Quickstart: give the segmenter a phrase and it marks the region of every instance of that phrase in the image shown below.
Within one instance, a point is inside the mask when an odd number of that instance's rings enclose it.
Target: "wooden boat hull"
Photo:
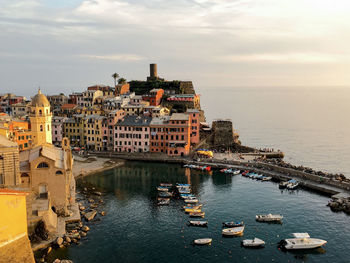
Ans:
[[[188,216],[193,217],[202,217],[202,219],[205,215],[205,212],[193,212],[188,214],[190,215]]]

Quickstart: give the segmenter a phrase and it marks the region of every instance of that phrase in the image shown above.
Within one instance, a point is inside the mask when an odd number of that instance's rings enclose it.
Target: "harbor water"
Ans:
[[[89,185],[104,193],[104,204],[99,209],[107,212],[106,216],[94,222],[86,223],[91,229],[86,237],[82,239],[80,245],[73,245],[66,249],[55,250],[50,255],[50,260],[57,258],[69,258],[76,263],[109,262],[252,262],[347,262],[350,257],[350,231],[349,216],[343,213],[333,213],[326,205],[329,198],[318,194],[300,189],[295,191],[280,190],[277,183],[256,181],[239,175],[233,176],[217,172],[206,172],[191,170],[176,164],[164,164],[140,162],[128,162],[123,166],[97,174],[88,176],[78,181],[78,185]],[[193,192],[199,199],[208,222],[208,228],[190,227],[186,225],[190,217],[182,211],[183,201],[172,199],[169,206],[156,206],[157,186],[161,183],[192,183]],[[283,252],[277,248],[277,244],[281,239],[290,237],[293,232],[307,232],[313,237],[327,240],[328,244],[323,248],[309,251],[293,252]],[[223,221],[231,221],[244,220],[246,227],[243,237],[224,238],[221,234]],[[284,215],[283,224],[269,224],[255,222],[255,214],[275,213]],[[266,246],[262,249],[247,249],[240,246],[241,240],[256,237],[265,240]],[[195,239],[209,237],[213,239],[212,246],[193,246],[191,242]]]

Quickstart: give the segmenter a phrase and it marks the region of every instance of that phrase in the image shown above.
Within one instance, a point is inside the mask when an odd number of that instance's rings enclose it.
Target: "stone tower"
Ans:
[[[50,104],[46,96],[42,94],[40,88],[37,95],[32,99],[30,114],[30,119],[32,134],[32,140],[33,146],[48,144],[52,144],[52,134],[51,127],[52,115],[50,109]]]

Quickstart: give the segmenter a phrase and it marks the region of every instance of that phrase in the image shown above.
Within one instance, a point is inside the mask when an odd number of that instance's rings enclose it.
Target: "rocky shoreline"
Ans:
[[[93,228],[94,223],[101,221],[104,216],[106,216],[106,213],[104,209],[104,193],[91,186],[85,185],[85,183],[82,179],[76,192],[76,201],[78,202],[81,219],[80,221],[76,222],[67,223],[65,228],[66,232],[63,237],[59,237],[48,247],[37,252],[36,255],[36,262],[43,262],[66,263],[73,263],[73,261],[66,259],[53,259],[51,255],[54,250],[64,249],[72,245],[78,245],[82,242],[84,242],[91,228]]]

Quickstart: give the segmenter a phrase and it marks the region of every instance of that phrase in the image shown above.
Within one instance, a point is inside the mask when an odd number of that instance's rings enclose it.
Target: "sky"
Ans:
[[[67,93],[84,90],[88,86],[96,84],[113,85],[112,73],[116,72],[128,80],[144,80],[149,74],[149,63],[158,63],[158,74],[168,80],[192,80],[197,88],[243,87],[247,86],[262,87],[271,87],[298,86],[302,87],[335,86],[348,86],[350,79],[348,72],[350,64],[350,1],[344,0],[146,0],[0,0],[0,93],[11,92],[18,94],[29,95],[40,86],[46,94]]]

